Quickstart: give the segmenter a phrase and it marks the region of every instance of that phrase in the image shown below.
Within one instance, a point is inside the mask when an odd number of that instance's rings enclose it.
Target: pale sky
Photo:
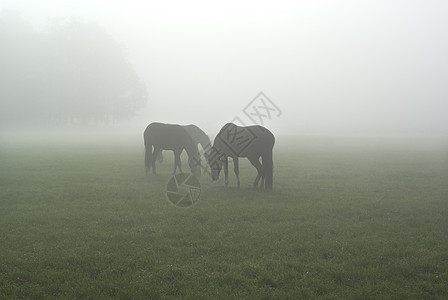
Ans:
[[[215,131],[235,117],[244,117],[242,110],[262,90],[281,110],[281,115],[265,122],[265,126],[276,132],[303,135],[448,135],[448,0],[365,1],[168,1],[102,1],[0,0],[0,9],[15,9],[38,30],[42,29],[48,19],[77,17],[98,23],[119,42],[125,46],[129,59],[142,80],[147,84],[149,95],[148,107],[133,121],[134,128],[143,128],[152,121],[184,124],[194,123],[209,131]]]

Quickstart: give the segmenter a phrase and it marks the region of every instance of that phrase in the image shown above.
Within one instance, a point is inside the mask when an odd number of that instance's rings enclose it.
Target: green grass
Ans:
[[[200,202],[189,208],[176,208],[165,199],[165,186],[171,175],[173,165],[172,154],[166,151],[164,163],[157,165],[159,175],[144,175],[142,141],[138,138],[60,142],[21,142],[6,140],[0,145],[0,298],[53,299],[92,299],[105,298],[128,299],[232,299],[446,299],[448,295],[448,147],[442,145],[410,143],[387,143],[366,139],[302,138],[278,137],[274,155],[275,171],[273,192],[254,191],[251,187],[256,170],[245,160],[241,162],[241,189],[236,189],[233,167],[230,163],[230,189],[224,189],[222,177],[216,184],[201,176],[202,192]],[[184,170],[189,169],[184,158]]]

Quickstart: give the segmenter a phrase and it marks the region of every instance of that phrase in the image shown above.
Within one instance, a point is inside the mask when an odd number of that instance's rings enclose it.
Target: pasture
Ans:
[[[448,295],[448,144],[424,141],[342,138],[278,137],[274,149],[274,182],[272,191],[264,192],[251,189],[256,172],[247,160],[240,160],[241,189],[236,189],[232,162],[229,166],[230,189],[224,188],[223,174],[218,182],[212,183],[210,178],[201,177],[202,192],[200,202],[189,208],[176,208],[165,199],[165,187],[173,169],[173,154],[164,151],[165,162],[157,165],[158,175],[145,175],[143,137],[139,135],[111,138],[48,138],[44,140],[22,141],[3,138],[0,145],[0,299],[96,299],[100,298],[135,299],[446,299]],[[186,172],[188,167],[183,154],[182,164]]]

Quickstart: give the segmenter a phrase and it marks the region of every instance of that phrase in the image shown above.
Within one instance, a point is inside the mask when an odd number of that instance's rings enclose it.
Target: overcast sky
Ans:
[[[272,113],[272,120],[264,119],[264,124],[275,132],[305,135],[448,135],[448,0],[365,1],[179,1],[110,1],[90,0],[64,1],[58,0],[14,1],[0,0],[0,9],[15,9],[39,31],[49,19],[77,17],[98,23],[126,48],[128,58],[148,88],[149,94],[148,108],[142,111],[134,121],[135,128],[143,128],[152,121],[199,124],[207,131],[216,131],[225,123],[237,117],[247,124],[252,123],[242,111],[261,90],[280,110]]]

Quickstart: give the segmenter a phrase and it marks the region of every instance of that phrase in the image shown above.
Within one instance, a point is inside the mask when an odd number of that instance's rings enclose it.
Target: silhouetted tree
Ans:
[[[8,11],[0,13],[0,42],[2,46],[0,54],[0,79],[2,86],[0,90],[0,112],[4,122],[22,121],[27,120],[33,123],[100,124],[112,124],[118,121],[131,118],[137,110],[145,106],[147,99],[146,86],[139,78],[126,58],[124,48],[119,44],[97,24],[83,22],[76,19],[53,21],[43,33],[36,33],[29,24],[22,19],[18,13]]]
[[[141,82],[133,69],[126,59],[123,48],[117,43],[98,25],[86,23],[74,19],[67,22],[54,24],[49,34],[54,45],[54,64],[52,76],[55,80],[57,92],[65,100],[60,106],[63,115],[72,121],[113,123],[119,120],[130,118],[136,110],[145,105],[147,96],[145,85]]]

